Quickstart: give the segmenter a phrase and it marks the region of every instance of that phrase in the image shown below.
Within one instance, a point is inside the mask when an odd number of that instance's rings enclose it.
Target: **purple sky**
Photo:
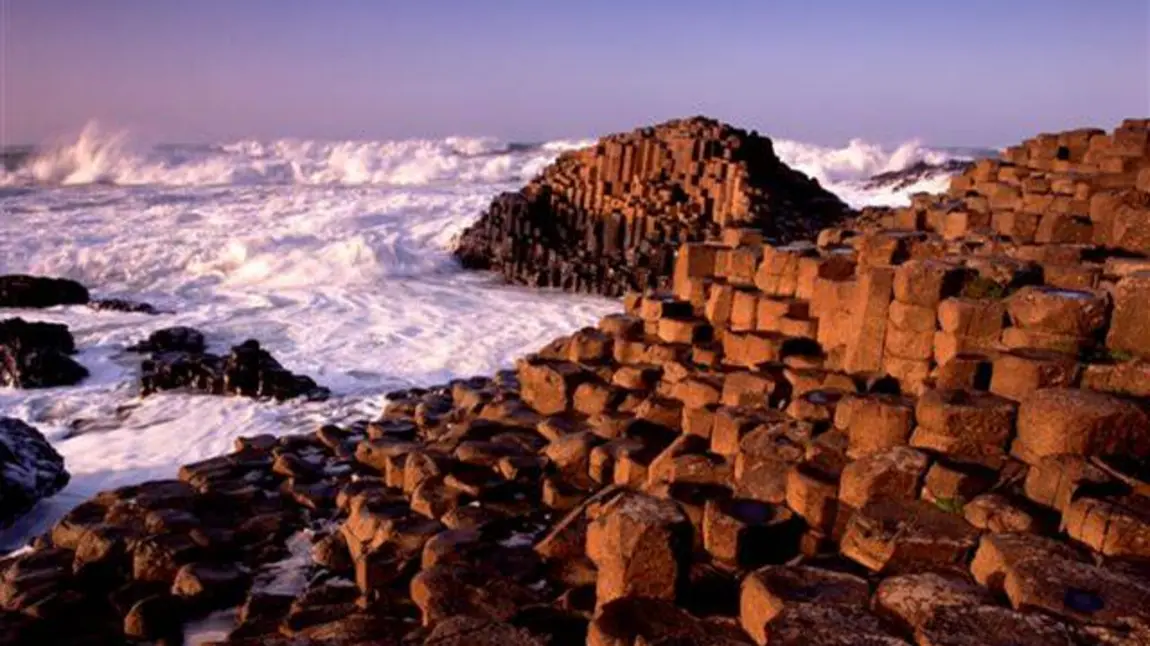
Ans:
[[[890,143],[918,136],[936,145],[1001,145],[1046,130],[1092,125],[1110,128],[1124,117],[1150,115],[1150,3],[1146,0],[963,0],[833,0],[773,2],[762,0],[581,0],[568,2],[513,0],[2,0],[0,140],[9,145],[74,132],[91,119],[147,137],[175,141],[207,141],[241,137],[383,138],[479,133],[524,141],[601,134],[677,116],[704,113],[769,134],[821,143],[840,143],[854,136]]]

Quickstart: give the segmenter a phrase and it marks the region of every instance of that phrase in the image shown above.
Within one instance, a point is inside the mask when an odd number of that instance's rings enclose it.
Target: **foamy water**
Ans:
[[[494,372],[559,335],[589,324],[620,306],[612,300],[505,286],[488,275],[461,272],[450,256],[451,240],[476,218],[496,192],[518,188],[562,151],[588,142],[561,141],[523,148],[480,137],[384,142],[243,141],[211,146],[137,148],[127,139],[89,129],[75,142],[49,149],[17,170],[0,173],[0,271],[71,277],[89,286],[96,296],[140,299],[176,313],[154,317],[70,307],[39,311],[4,310],[0,315],[65,323],[71,328],[91,377],[77,387],[27,391],[0,388],[0,415],[19,417],[40,428],[64,456],[73,480],[66,489],[0,535],[0,549],[14,547],[45,528],[67,509],[99,490],[154,478],[172,477],[179,464],[227,452],[237,436],[304,432],[323,422],[375,415],[387,390]],[[185,324],[204,330],[214,351],[255,337],[290,370],[311,376],[336,394],[328,403],[274,402],[175,394],[136,397],[139,358],[122,349],[155,329]],[[778,140],[775,145],[783,160],[817,177],[851,203],[899,203],[922,184],[897,193],[859,191],[856,187],[869,176],[939,154],[912,143],[889,152],[857,142],[838,150]]]

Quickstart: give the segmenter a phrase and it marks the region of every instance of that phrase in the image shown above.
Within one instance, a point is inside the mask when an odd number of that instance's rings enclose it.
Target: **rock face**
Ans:
[[[43,308],[61,305],[85,305],[90,301],[89,291],[82,285],[72,280],[16,274],[0,276],[0,307],[19,308]]]
[[[69,474],[65,471],[63,458],[55,451],[39,431],[17,419],[0,417],[0,528],[6,527],[30,509],[38,500],[54,495],[69,482]]]
[[[89,372],[67,355],[75,353],[75,343],[67,327],[61,324],[25,321],[19,318],[0,321],[0,385],[22,388],[36,388],[72,385],[86,378]]]
[[[769,139],[700,116],[603,138],[593,147],[565,154],[519,192],[499,195],[479,221],[463,234],[455,254],[465,267],[495,270],[514,283],[617,296],[628,290],[668,287],[676,251],[682,243],[715,237],[723,227],[740,226],[758,229],[760,237],[783,242],[805,237],[844,218],[848,210],[837,198],[804,175],[780,163]]]
[[[234,453],[184,466],[177,482],[155,482],[99,494],[72,511],[29,551],[0,563],[0,628],[0,643],[76,643],[79,630],[93,644],[168,637],[197,614],[243,602],[225,644],[468,644],[961,646],[1150,644],[1150,420],[1150,369],[1135,320],[1114,324],[1137,311],[1147,255],[1090,242],[1041,242],[953,224],[976,221],[982,192],[974,191],[945,221],[912,205],[850,228],[826,228],[812,241],[769,246],[745,228],[726,228],[715,241],[685,243],[677,252],[671,292],[631,293],[619,312],[520,359],[515,370],[392,394],[378,420],[320,427],[311,434],[241,438]],[[1081,161],[1074,177],[1092,187],[1122,182],[1149,157],[1150,122],[1127,122],[1104,147],[1138,157],[1117,170]],[[202,356],[202,338],[184,329],[150,339],[156,355]],[[1058,146],[1028,159],[1025,176],[1063,187]],[[163,373],[225,389],[224,359]],[[1053,136],[1073,160],[1082,135]],[[998,198],[993,211],[1001,219],[1023,214]]]
[[[233,395],[284,400],[300,397],[311,399],[325,399],[330,393],[327,389],[319,386],[310,377],[294,374],[287,370],[253,339],[232,348],[228,355],[221,356],[206,352],[203,333],[190,328],[178,327],[159,330],[143,341],[129,348],[130,351],[151,353],[151,357],[142,361],[141,392],[144,396],[163,390],[188,389],[216,395]]]

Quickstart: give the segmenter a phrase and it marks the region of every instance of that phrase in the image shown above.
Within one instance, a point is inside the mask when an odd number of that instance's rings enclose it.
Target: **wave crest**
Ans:
[[[97,124],[89,122],[74,140],[49,146],[34,153],[20,168],[0,172],[0,185],[72,185],[89,184],[182,186],[283,184],[348,186],[367,185],[414,186],[441,183],[501,183],[525,181],[539,172],[562,151],[589,145],[590,141],[559,141],[538,145],[508,144],[492,138],[450,137],[438,140],[416,139],[393,141],[244,140],[213,146],[162,145],[145,150],[134,149],[126,132],[108,132]]]
[[[888,205],[895,206],[908,203],[910,195],[920,191],[936,193],[945,191],[951,174],[945,170],[925,174],[921,180],[896,188],[868,186],[868,180],[878,175],[906,170],[921,163],[939,167],[954,159],[969,159],[969,157],[951,152],[927,147],[919,140],[907,141],[892,149],[859,139],[852,139],[845,147],[836,148],[780,139],[774,141],[774,151],[784,163],[818,180],[823,187],[833,192],[852,207]]]
[[[125,133],[107,131],[90,122],[74,140],[41,149],[15,170],[0,171],[0,186],[72,185],[85,184],[180,186],[239,185],[388,186],[425,186],[441,184],[522,184],[538,174],[562,152],[591,145],[595,140],[562,140],[534,144],[510,143],[487,137],[455,137],[390,141],[244,140],[215,145],[164,145],[143,149],[134,146]],[[865,181],[876,175],[903,170],[923,162],[934,166],[962,156],[909,141],[891,149],[859,139],[837,148],[776,138],[773,147],[784,163],[811,176],[852,205],[904,203],[911,191],[945,189],[946,173],[932,176],[906,190],[880,192],[864,187]]]

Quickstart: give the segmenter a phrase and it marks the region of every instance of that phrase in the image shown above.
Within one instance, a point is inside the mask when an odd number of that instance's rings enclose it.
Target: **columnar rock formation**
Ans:
[[[827,228],[813,242],[765,244],[763,231],[727,226],[714,241],[683,244],[676,257],[671,290],[630,294],[624,310],[521,359],[514,372],[393,394],[379,420],[345,427],[325,426],[306,436],[244,438],[231,455],[185,466],[175,480],[104,492],[72,511],[28,552],[0,563],[0,638],[68,642],[172,638],[189,618],[240,603],[227,644],[790,645],[1128,646],[1150,644],[1150,343],[1139,311],[1150,301],[1150,260],[1139,242],[1150,137],[1145,122],[1129,122],[1113,135],[1063,135],[1029,143],[1026,164],[996,163],[993,184],[983,164],[955,181],[955,198],[920,197],[912,208],[875,214],[864,229]],[[999,195],[1020,174],[1049,183],[1048,203],[1073,203],[1030,214],[1023,195],[1041,196],[1035,183],[1011,202]],[[1076,196],[1054,190],[1072,176]],[[1035,230],[1006,226],[1035,216]]]
[[[849,209],[816,182],[782,164],[775,154],[770,139],[697,116],[603,138],[593,147],[565,154],[519,192],[499,195],[479,221],[462,235],[456,254],[466,267],[496,270],[512,282],[618,296],[630,289],[667,288],[674,256],[680,244],[710,238],[727,226],[757,226],[769,239],[782,242],[805,237],[844,218]]]

